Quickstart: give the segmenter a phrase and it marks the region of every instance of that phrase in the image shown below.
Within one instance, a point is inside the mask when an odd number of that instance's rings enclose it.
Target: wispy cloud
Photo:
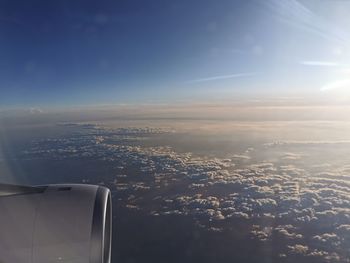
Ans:
[[[326,61],[301,61],[300,64],[307,66],[312,66],[329,67],[333,67],[342,66],[342,65],[336,62]]]
[[[226,79],[238,78],[242,77],[246,77],[256,75],[256,73],[252,72],[248,73],[239,73],[227,75],[223,75],[215,76],[204,78],[200,78],[187,81],[186,83],[194,83],[203,82],[219,80]]]
[[[273,15],[282,21],[289,25],[314,34],[319,36],[325,39],[337,42],[348,46],[349,40],[349,35],[345,29],[337,27],[334,23],[321,17],[308,8],[297,0],[271,0],[262,2],[271,10]]]

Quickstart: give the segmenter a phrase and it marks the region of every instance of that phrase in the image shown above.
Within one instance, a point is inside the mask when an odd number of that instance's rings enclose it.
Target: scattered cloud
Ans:
[[[280,246],[276,252],[281,257],[295,256],[302,257],[316,257],[325,262],[345,261],[342,252],[348,249],[350,226],[350,182],[349,167],[345,165],[337,169],[330,164],[318,168],[332,170],[332,172],[314,172],[315,166],[310,170],[298,165],[308,155],[300,151],[290,152],[281,151],[283,164],[278,161],[260,161],[245,155],[231,155],[231,158],[218,158],[199,156],[187,152],[177,152],[169,146],[143,146],[137,142],[158,134],[166,134],[167,130],[147,128],[127,128],[113,129],[87,124],[70,124],[66,127],[81,128],[81,133],[69,135],[61,138],[33,141],[33,147],[22,153],[24,158],[46,158],[60,160],[73,158],[98,160],[111,163],[118,171],[110,183],[105,182],[119,197],[119,205],[124,204],[125,209],[136,210],[152,216],[182,216],[190,218],[199,226],[210,231],[219,232],[230,231],[233,221],[243,225],[241,231],[245,231],[258,242],[278,242]],[[312,141],[307,143],[291,142],[294,147],[319,147],[323,145]],[[272,146],[283,148],[284,144],[277,144]],[[349,141],[338,142],[343,143],[345,148]],[[260,150],[255,146],[254,155]]]

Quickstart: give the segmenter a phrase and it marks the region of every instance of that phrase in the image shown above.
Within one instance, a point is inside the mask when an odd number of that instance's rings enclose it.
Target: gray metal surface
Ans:
[[[31,186],[23,186],[7,184],[0,184],[0,197],[5,196],[15,195],[30,194],[41,193],[45,191],[46,187],[44,186],[33,187]]]
[[[13,194],[0,195],[0,263],[46,263],[57,262],[84,263],[88,262],[95,263],[110,263],[111,229],[111,215],[110,192],[107,188],[89,185],[50,185],[46,187],[32,188],[39,191],[30,190],[31,187],[9,187],[17,191],[6,191]]]

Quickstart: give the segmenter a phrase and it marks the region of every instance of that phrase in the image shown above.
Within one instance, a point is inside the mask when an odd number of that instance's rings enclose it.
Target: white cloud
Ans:
[[[277,156],[287,156],[293,159],[286,158],[281,166],[278,158],[274,161],[257,161],[254,157],[254,163],[248,158],[235,158],[230,155],[231,159],[200,157],[193,154],[177,152],[170,147],[156,146],[149,147],[138,144],[133,140],[130,144],[130,138],[144,138],[148,136],[161,133],[163,131],[148,129],[109,129],[87,126],[84,130],[83,136],[74,136],[47,140],[35,141],[33,149],[26,151],[26,156],[36,156],[41,154],[47,158],[57,159],[74,157],[81,158],[88,154],[88,157],[109,162],[122,171],[117,172],[109,187],[126,196],[119,201],[129,209],[137,209],[150,215],[159,216],[191,216],[195,222],[211,231],[226,231],[230,221],[236,220],[249,225],[252,221],[256,225],[247,230],[257,239],[264,242],[277,237],[284,249],[281,254],[295,254],[306,257],[311,256],[335,261],[341,258],[338,250],[347,244],[346,236],[350,231],[350,194],[350,177],[345,173],[350,169],[346,165],[334,170],[330,160],[326,160],[327,166],[333,172],[311,172],[305,167],[294,161],[295,157],[302,163],[304,155],[297,150],[293,153],[283,151]],[[308,142],[304,144],[293,144],[293,147],[311,145],[318,148],[319,143]],[[137,173],[137,177],[127,169],[130,164]],[[233,158],[238,166],[228,165],[232,163]],[[325,252],[324,244],[330,244]],[[326,169],[322,165],[317,168]],[[313,232],[305,231],[312,228]],[[152,192],[151,198],[147,196]]]
[[[244,73],[239,73],[227,75],[221,75],[209,77],[204,78],[200,78],[187,81],[186,83],[197,83],[211,81],[227,79],[239,78],[243,77],[247,77],[256,75],[256,73],[252,72],[248,72]]]
[[[299,244],[295,244],[297,245],[288,246],[289,250],[290,253],[297,254],[307,254],[308,250],[309,250],[308,246],[303,245]]]
[[[335,67],[340,66],[342,65],[336,62],[326,61],[301,61],[300,64],[307,66],[311,66],[328,67]]]
[[[347,32],[330,21],[318,15],[305,5],[296,0],[269,0],[264,2],[270,9],[280,20],[288,25],[292,26],[296,28],[323,38],[339,44],[348,44],[349,40],[349,36]]]

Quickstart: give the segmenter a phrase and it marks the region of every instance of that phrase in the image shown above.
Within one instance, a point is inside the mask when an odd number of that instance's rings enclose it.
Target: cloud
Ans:
[[[328,67],[335,67],[340,66],[342,65],[336,62],[326,61],[301,61],[300,64],[307,66],[311,66]]]
[[[294,227],[291,225],[278,225],[274,230],[275,234],[279,235],[282,237],[280,238],[291,239],[302,239],[303,237],[303,235],[295,233],[295,227]]]
[[[134,210],[153,216],[180,216],[191,218],[193,222],[209,231],[226,232],[232,228],[231,220],[245,226],[240,231],[245,232],[259,242],[277,241],[281,250],[275,253],[305,257],[319,257],[321,262],[345,260],[340,251],[345,250],[349,241],[348,235],[350,231],[350,185],[349,166],[345,165],[335,168],[334,164],[327,167],[333,172],[308,170],[302,163],[306,154],[297,147],[321,147],[334,141],[313,142],[286,141],[296,149],[291,152],[281,151],[284,163],[279,163],[279,158],[273,161],[264,159],[259,161],[255,156],[250,159],[246,156],[229,154],[226,158],[206,157],[184,152],[178,152],[169,146],[146,146],[137,142],[165,132],[161,129],[143,128],[132,128],[112,129],[101,126],[85,125],[73,125],[75,130],[80,127],[82,133],[51,139],[33,141],[33,147],[22,154],[27,158],[44,158],[54,160],[77,158],[81,160],[87,156],[89,160],[108,162],[117,169],[110,183],[105,184],[120,195],[119,204],[127,209]],[[342,141],[343,145],[348,145],[349,141]],[[331,163],[331,159],[327,159],[325,163]],[[230,165],[234,159],[236,166]],[[283,144],[269,145],[276,147]]]
[[[251,159],[251,157],[247,155],[234,154],[232,157],[233,159],[238,160],[247,160]]]
[[[273,15],[281,21],[289,25],[302,30],[313,34],[323,38],[329,40],[340,43],[345,45],[349,43],[349,36],[346,31],[320,16],[304,5],[296,0],[269,0],[267,1],[263,1],[265,6],[271,11]]]
[[[1,109],[0,107],[0,118],[3,117],[9,118],[10,117],[25,117],[29,115],[31,116],[36,115],[38,115],[44,113],[44,111],[40,108],[35,107],[32,107],[28,108],[19,108],[5,109]]]
[[[299,244],[295,244],[297,245],[289,246],[288,246],[290,253],[295,254],[306,254],[308,252],[309,248],[307,246]]]
[[[213,77],[203,78],[195,79],[187,81],[186,83],[197,83],[211,81],[227,79],[230,79],[243,77],[247,77],[256,75],[256,73],[251,72],[249,73],[239,73],[227,75],[211,76]]]
[[[298,153],[294,153],[286,152],[281,158],[281,159],[286,160],[291,160],[289,161],[296,160],[300,160],[303,156],[303,155]]]
[[[301,140],[282,140],[280,141],[276,141],[265,143],[264,144],[265,147],[270,147],[288,145],[297,145],[301,146],[314,145],[333,145],[331,144],[340,145],[344,145],[350,144],[350,140],[319,140],[315,141]]]
[[[43,110],[39,108],[35,108],[33,107],[29,109],[29,113],[32,114],[39,114],[43,113]]]
[[[312,239],[316,242],[327,246],[328,247],[338,247],[340,243],[340,238],[334,233],[325,233],[323,234],[314,236]]]

